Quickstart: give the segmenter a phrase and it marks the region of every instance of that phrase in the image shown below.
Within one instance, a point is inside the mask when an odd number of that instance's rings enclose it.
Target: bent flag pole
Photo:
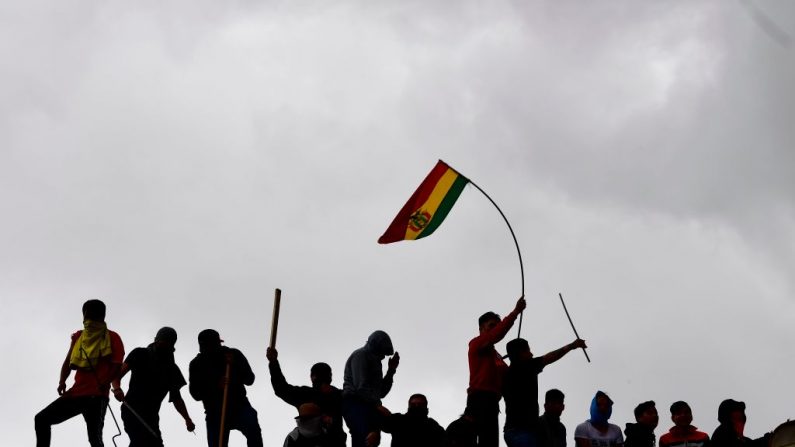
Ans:
[[[521,296],[525,296],[524,277],[522,257],[515,234],[505,215],[493,199],[481,188],[469,179],[465,177],[441,160],[439,160],[436,165],[426,177],[399,212],[382,236],[377,240],[381,245],[406,240],[414,240],[423,238],[432,234],[442,223],[461,194],[466,185],[470,184],[482,193],[496,208],[507,225],[517,249],[521,276]],[[518,332],[521,333],[522,317],[520,313]]]

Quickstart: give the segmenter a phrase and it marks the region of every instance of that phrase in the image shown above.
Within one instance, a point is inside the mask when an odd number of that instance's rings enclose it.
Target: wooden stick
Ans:
[[[275,289],[274,304],[272,318],[272,323],[270,339],[270,347],[275,349],[276,343],[277,333],[279,318],[281,295],[281,290],[278,288]]]
[[[560,300],[562,304],[567,317],[577,339],[581,339],[580,338],[574,325],[567,309],[561,293],[559,293]],[[590,359],[585,348],[583,348],[583,352],[588,362],[590,363]]]
[[[228,392],[231,373],[232,353],[230,352],[225,355],[226,365],[224,380],[224,386],[222,404],[220,422],[219,442],[218,447],[224,447],[225,427],[225,421],[228,398]]]

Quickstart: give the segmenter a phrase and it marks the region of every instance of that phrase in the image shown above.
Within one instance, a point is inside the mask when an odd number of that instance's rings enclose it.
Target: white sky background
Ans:
[[[279,445],[293,425],[294,410],[272,395],[265,357],[274,287],[284,291],[278,347],[288,381],[308,385],[308,369],[316,360],[331,363],[339,387],[345,359],[375,329],[387,330],[403,360],[385,406],[403,412],[410,393],[426,392],[433,416],[445,426],[463,411],[468,374],[465,349],[483,311],[509,312],[520,292],[518,263],[510,235],[495,208],[469,186],[441,228],[430,239],[380,246],[375,241],[439,157],[482,186],[500,204],[513,225],[524,256],[528,307],[521,332],[540,355],[574,339],[556,295],[562,291],[593,362],[575,351],[540,375],[540,395],[553,386],[567,393],[564,420],[570,432],[587,417],[591,396],[600,388],[616,400],[612,421],[624,427],[637,403],[653,398],[662,414],[658,437],[670,426],[668,406],[677,399],[691,402],[697,427],[712,433],[720,400],[731,397],[748,403],[748,435],[758,436],[793,416],[792,358],[795,248],[795,120],[795,4],[788,1],[748,2],[394,2],[390,4],[366,2],[6,2],[0,5],[0,295],[3,307],[3,445],[33,445],[33,416],[55,398],[58,374],[72,332],[80,328],[82,301],[99,297],[108,304],[108,325],[120,333],[128,350],[149,343],[161,325],[178,329],[177,359],[184,372],[197,350],[196,333],[210,326],[247,355],[258,377],[248,394],[259,414],[266,446]],[[166,403],[160,415],[167,446],[205,445],[202,407],[183,393],[199,429],[198,439],[185,432],[178,414]],[[85,444],[84,421],[78,417],[53,428],[53,445]],[[105,432],[106,446],[116,429],[108,415]]]

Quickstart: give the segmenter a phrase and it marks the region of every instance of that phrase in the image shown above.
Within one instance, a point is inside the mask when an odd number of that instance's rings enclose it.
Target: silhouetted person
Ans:
[[[297,427],[288,434],[282,447],[331,447],[339,444],[339,440],[332,440],[327,430],[331,421],[329,417],[324,414],[320,406],[311,402],[300,404],[298,409],[299,415],[295,418]]]
[[[35,416],[35,428],[38,447],[49,446],[51,438],[51,426],[65,421],[79,414],[83,416],[86,423],[89,444],[93,447],[100,447],[104,445],[102,435],[111,382],[118,377],[124,354],[124,349],[122,341],[118,334],[107,329],[105,321],[106,307],[101,300],[88,300],[82,305],[83,329],[72,334],[69,349],[61,368],[60,378],[57,390],[59,397]],[[76,370],[74,384],[70,389],[66,391],[66,381],[72,369]]]
[[[577,447],[610,447],[623,446],[624,441],[621,429],[616,425],[608,422],[612,412],[613,401],[602,390],[597,392],[591,403],[590,410],[590,419],[578,425],[575,430],[574,436]]]
[[[534,357],[526,340],[521,338],[517,338],[508,342],[506,348],[511,363],[505,375],[503,389],[503,395],[505,402],[506,416],[504,430],[504,439],[509,447],[537,447],[537,425],[539,417],[538,392],[538,375],[546,366],[559,360],[566,354],[574,349],[586,347],[585,341],[579,339],[554,351],[548,353],[541,357]]]
[[[230,429],[238,430],[245,436],[249,447],[262,447],[263,443],[256,410],[251,406],[247,398],[245,386],[253,385],[255,376],[245,356],[239,350],[220,345],[222,341],[217,331],[210,329],[205,329],[198,334],[199,353],[189,364],[189,388],[191,396],[198,401],[202,401],[205,410],[208,445],[214,447],[218,445],[219,438],[226,366],[230,364],[230,370],[224,432],[224,446],[228,444]]]
[[[526,300],[522,296],[516,303],[515,307],[503,320],[495,312],[487,312],[478,319],[479,335],[471,340],[468,347],[469,385],[467,392],[467,412],[474,418],[475,428],[478,438],[478,447],[497,447],[499,442],[499,425],[498,416],[504,375],[508,367],[494,347],[494,345],[503,339],[514,323],[517,317],[526,306]]]
[[[344,419],[351,433],[352,447],[361,447],[377,445],[380,439],[380,415],[377,408],[381,406],[381,399],[385,397],[392,387],[394,375],[399,364],[399,354],[394,352],[391,340],[386,332],[377,330],[369,336],[365,346],[354,351],[347,359],[344,372],[343,399],[343,413]],[[395,353],[389,360],[386,375],[382,373],[382,359]]]
[[[136,348],[131,351],[122,365],[120,376],[114,383],[114,397],[120,402],[127,402],[122,406],[121,415],[125,430],[130,440],[130,447],[147,447],[164,446],[159,426],[159,413],[162,401],[167,395],[177,411],[183,418],[188,431],[193,431],[195,426],[189,415],[179,389],[186,385],[183,374],[174,361],[175,344],[177,340],[177,333],[173,328],[163,327],[157,333],[153,342],[145,348]],[[120,387],[120,381],[128,372],[132,373],[126,395]],[[133,412],[143,419],[145,427]],[[155,434],[148,430],[153,430]]]
[[[299,409],[302,404],[309,403],[317,404],[323,413],[331,419],[328,428],[329,440],[323,440],[334,446],[345,446],[347,437],[342,427],[342,391],[331,385],[332,377],[331,367],[325,363],[315,363],[310,370],[310,376],[311,386],[295,386],[288,383],[283,374],[278,359],[278,350],[269,347],[266,352],[266,356],[269,362],[270,379],[275,394],[285,402]]]
[[[626,437],[624,443],[625,447],[654,447],[656,444],[656,438],[654,434],[654,429],[658,426],[659,418],[654,401],[647,401],[638,405],[634,410],[634,415],[637,423],[627,423],[624,433]]]
[[[443,447],[445,442],[445,430],[433,419],[428,416],[428,400],[423,394],[414,394],[409,399],[406,414],[395,413],[389,414],[388,410],[382,409],[386,414],[383,424],[383,431],[391,434],[392,438],[391,447]]]
[[[659,441],[659,447],[709,447],[710,439],[706,433],[699,431],[691,424],[693,419],[691,408],[685,401],[677,401],[672,404],[670,408],[671,416],[674,426],[666,433],[662,435]]]
[[[716,429],[713,434],[711,442],[712,447],[765,447],[767,444],[767,439],[769,435],[753,440],[744,435],[744,430],[746,422],[745,403],[731,399],[726,399],[719,405],[718,418],[720,424]]]
[[[537,431],[539,447],[566,447],[567,443],[566,428],[560,420],[561,415],[565,408],[564,400],[565,396],[559,389],[550,389],[545,393],[544,414],[540,416]]]
[[[475,427],[475,422],[473,416],[466,411],[460,417],[449,424],[445,431],[447,444],[448,447],[477,447],[477,433]]]

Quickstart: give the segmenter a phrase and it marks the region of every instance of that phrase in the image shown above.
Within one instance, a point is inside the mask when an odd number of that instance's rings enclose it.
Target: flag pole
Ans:
[[[562,296],[562,293],[559,293],[560,300],[564,309],[564,311],[574,332],[577,339],[581,339],[580,338],[570,316]],[[585,348],[583,348],[583,352],[588,362],[590,363],[590,359]]]
[[[507,218],[503,212],[493,199],[481,188],[467,177],[468,182],[478,190],[493,204],[500,214],[507,225],[516,247],[519,260],[521,279],[521,295],[523,298],[525,294],[524,275],[522,257],[518,242],[514,232]],[[523,310],[520,314],[518,329],[517,338],[521,335],[521,331],[523,314]]]

